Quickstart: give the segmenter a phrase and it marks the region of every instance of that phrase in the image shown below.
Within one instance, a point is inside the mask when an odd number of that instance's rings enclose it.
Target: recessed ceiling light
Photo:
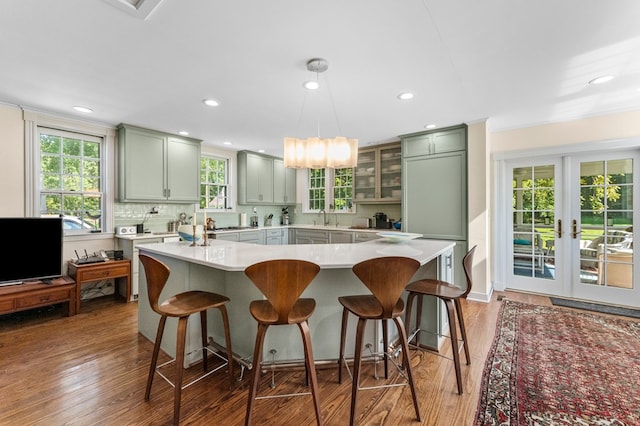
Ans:
[[[431,129],[436,128],[436,125],[434,124],[430,124],[423,126],[427,129]]]
[[[414,96],[414,94],[409,92],[404,92],[406,93],[402,93],[397,96],[399,100],[409,100],[413,98]]]
[[[93,111],[92,109],[87,107],[81,106],[73,106],[73,109],[79,112],[88,113],[92,113]]]
[[[263,153],[266,151],[263,149],[259,149],[258,151],[259,153]]]
[[[231,145],[233,144],[229,141],[226,141],[222,143],[225,145]]]
[[[179,131],[178,133],[183,136],[188,136],[189,134],[189,132],[187,131]]]
[[[316,90],[319,88],[319,84],[318,81],[315,81],[311,80],[303,83],[303,87],[309,90]]]
[[[215,107],[219,106],[219,104],[216,100],[210,99],[205,99],[204,98],[203,103],[208,106]]]
[[[604,75],[606,76],[601,76],[589,81],[589,84],[595,85],[605,83],[610,81],[614,79],[615,77],[612,75]]]

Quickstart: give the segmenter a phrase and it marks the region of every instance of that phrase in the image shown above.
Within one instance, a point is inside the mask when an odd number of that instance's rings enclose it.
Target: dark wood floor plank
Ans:
[[[63,425],[170,425],[172,417],[172,388],[161,378],[156,376],[150,402],[144,402],[144,390],[153,344],[137,333],[137,307],[135,303],[122,304],[107,298],[84,302],[81,314],[64,318],[59,307],[13,316],[0,316],[0,424]],[[411,358],[420,405],[423,425],[468,425],[473,422],[484,363],[493,338],[500,304],[495,294],[491,303],[467,301],[464,305],[472,361],[470,366],[463,365],[464,395],[458,395],[452,361],[432,353],[411,350]],[[240,426],[244,424],[249,374],[247,370],[243,380],[230,385],[227,374],[214,374],[183,391],[182,424]],[[359,425],[417,424],[408,386],[394,388],[360,391],[357,417]],[[254,416],[256,425],[315,425],[311,396],[262,400],[257,401]],[[317,370],[323,419],[328,426],[348,424],[351,386],[347,376],[341,385],[337,381],[337,367],[323,368]],[[304,391],[304,371],[277,371],[275,379],[277,387],[270,389],[271,373],[263,374],[260,395]],[[510,292],[508,298],[531,303],[550,305],[548,297]],[[377,383],[372,377],[373,365],[362,367],[367,384]],[[187,374],[197,374],[197,366],[189,370]],[[446,344],[442,354],[450,355]],[[161,360],[168,358],[162,353]]]

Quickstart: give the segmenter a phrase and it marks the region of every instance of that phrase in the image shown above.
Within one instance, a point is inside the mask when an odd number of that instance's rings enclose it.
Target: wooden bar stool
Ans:
[[[410,363],[407,336],[402,317],[404,310],[404,302],[401,297],[406,285],[420,267],[420,263],[413,259],[405,257],[380,257],[361,262],[353,266],[353,272],[373,294],[363,295],[344,296],[337,298],[343,307],[340,347],[338,381],[342,384],[342,363],[347,364],[344,355],[346,334],[349,312],[358,318],[356,333],[351,402],[350,425],[354,424],[356,410],[357,394],[359,390],[396,386],[392,384],[367,387],[360,387],[360,372],[365,328],[367,320],[381,320],[382,324],[384,369],[386,379],[388,379],[388,360],[391,355],[388,351],[388,342],[387,321],[392,320],[395,324],[398,331],[403,357],[404,374],[410,387],[417,419],[421,422],[421,417]]]
[[[160,304],[159,298],[170,274],[170,269],[166,264],[154,258],[140,253],[139,258],[145,270],[149,302],[153,310],[161,316],[158,326],[145,394],[145,400],[149,401],[153,379],[156,372],[174,387],[174,410],[173,425],[179,425],[181,394],[183,389],[228,365],[229,378],[233,384],[233,363],[228,316],[225,305],[230,299],[222,295],[211,292],[201,291],[187,291],[174,295]],[[188,316],[196,313],[200,313],[202,344],[203,366],[203,374],[186,385],[182,385],[184,368],[185,346]],[[211,308],[216,308],[220,310],[224,328],[226,351],[226,360],[217,353],[207,347],[207,318],[206,311]],[[168,317],[178,317],[176,353],[176,358],[161,365],[157,366],[159,352],[165,325]],[[227,361],[209,372],[207,356],[209,352]],[[175,363],[175,379],[172,383],[159,369],[171,362]]]
[[[473,246],[464,256],[462,263],[466,277],[467,285],[464,290],[450,283],[434,279],[423,279],[410,283],[407,287],[408,294],[407,301],[406,323],[410,324],[413,300],[418,297],[415,324],[415,331],[411,332],[415,339],[415,347],[420,348],[419,337],[421,331],[420,326],[422,310],[422,300],[424,296],[431,296],[436,297],[443,302],[447,310],[450,334],[450,338],[457,381],[458,393],[462,395],[463,389],[459,351],[459,341],[464,348],[467,365],[470,365],[470,357],[466,332],[460,299],[466,298],[472,287],[472,267],[474,254],[477,246]],[[458,325],[460,329],[461,339],[457,336],[456,313],[458,320]],[[443,334],[435,333],[439,336]]]
[[[268,327],[274,325],[296,324],[300,330],[304,348],[307,381],[310,382],[316,417],[318,426],[322,425],[317,379],[308,320],[315,310],[315,299],[299,297],[319,272],[320,268],[317,264],[308,261],[288,259],[277,259],[254,264],[246,268],[245,273],[249,278],[264,295],[267,300],[255,300],[250,303],[250,313],[258,323],[251,374],[252,382],[249,392],[245,422],[247,426],[252,424],[252,410],[256,399],[262,399],[256,396],[259,384],[260,373],[264,340]],[[295,395],[308,395],[308,392]],[[289,397],[294,395],[289,394],[281,397]]]

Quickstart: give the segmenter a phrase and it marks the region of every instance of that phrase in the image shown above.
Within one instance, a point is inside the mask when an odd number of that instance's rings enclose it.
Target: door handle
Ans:
[[[562,220],[558,219],[557,236],[559,239],[562,238]]]
[[[577,238],[578,234],[579,234],[582,232],[577,230],[577,221],[574,219],[572,222],[572,238],[575,239]]]

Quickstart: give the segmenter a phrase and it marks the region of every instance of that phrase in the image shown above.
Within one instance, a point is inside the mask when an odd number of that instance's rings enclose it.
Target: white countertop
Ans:
[[[191,247],[188,242],[153,243],[139,245],[140,252],[163,255],[227,271],[244,271],[247,266],[257,262],[275,259],[297,259],[310,261],[319,265],[323,269],[339,269],[350,268],[357,263],[372,258],[386,256],[404,256],[416,259],[423,265],[455,246],[455,241],[416,239],[408,241],[394,242],[384,238],[366,242],[351,244],[309,244],[287,245],[263,245],[211,239],[208,246],[199,246]]]

